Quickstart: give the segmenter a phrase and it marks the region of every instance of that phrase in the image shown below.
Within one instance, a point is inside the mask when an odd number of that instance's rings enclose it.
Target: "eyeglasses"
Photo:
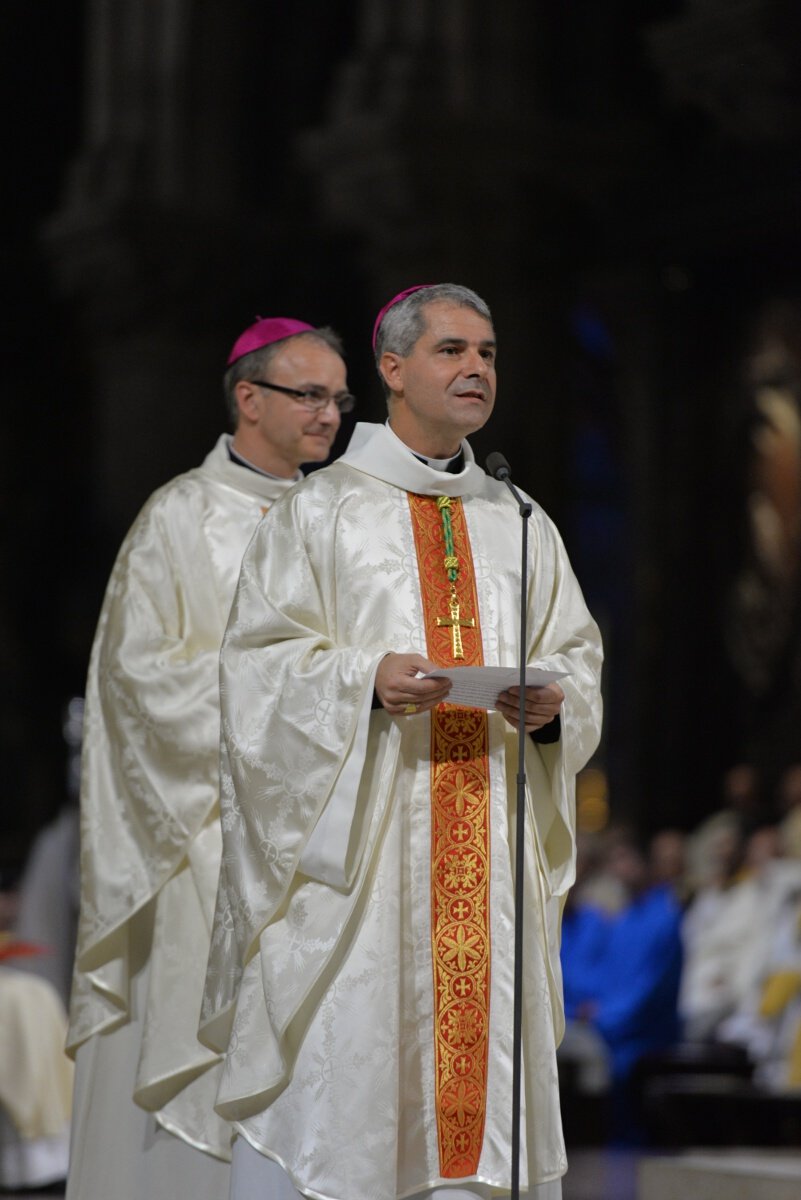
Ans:
[[[332,395],[322,388],[314,387],[304,390],[300,390],[280,385],[276,385],[266,381],[254,379],[250,381],[253,385],[282,393],[291,397],[308,410],[314,412],[320,412],[333,402],[340,413],[350,412],[354,408],[356,401],[354,396],[347,392]]]

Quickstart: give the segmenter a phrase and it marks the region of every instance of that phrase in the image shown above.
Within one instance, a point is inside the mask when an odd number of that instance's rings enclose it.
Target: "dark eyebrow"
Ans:
[[[464,348],[468,343],[467,339],[454,336],[451,337],[445,336],[436,343],[434,349],[447,345],[457,345]],[[497,349],[497,344],[495,340],[491,339],[484,339],[478,344],[482,347],[486,348]]]

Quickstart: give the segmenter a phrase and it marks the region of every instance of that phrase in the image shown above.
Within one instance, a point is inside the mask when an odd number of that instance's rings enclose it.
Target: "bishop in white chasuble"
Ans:
[[[214,1200],[227,1194],[231,1128],[213,1111],[221,1058],[197,1042],[197,1028],[221,854],[219,815],[219,651],[245,547],[268,507],[297,483],[299,463],[326,458],[339,422],[337,398],[344,396],[345,370],[336,338],[295,320],[266,318],[247,329],[234,346],[225,380],[230,402],[240,407],[235,437],[223,435],[201,466],[171,481],[150,498],[124,541],[110,579],[94,643],[87,684],[81,796],[81,908],[68,1048],[78,1059],[68,1200],[138,1200],[143,1196]],[[252,382],[266,374],[275,391]],[[308,400],[311,384],[325,394]]]
[[[410,651],[454,666],[449,579],[440,497],[450,501],[463,662],[510,666],[518,661],[520,520],[505,488],[478,468],[465,441],[462,467],[451,475],[422,462],[388,427],[359,425],[343,459],[307,480],[274,507],[247,551],[221,657],[223,859],[201,1024],[201,1039],[225,1055],[217,1109],[305,1195],[341,1200],[362,1196],[391,1200],[451,1186],[473,1196],[509,1187],[513,973],[513,841],[517,734],[501,714],[403,704],[375,707],[374,689],[385,656]],[[554,1051],[564,1031],[558,946],[562,904],[574,874],[574,776],[597,746],[600,727],[600,640],[554,525],[535,503],[529,546],[528,662],[567,673],[557,740],[527,746],[527,798],[523,1184],[534,1196],[566,1171]]]

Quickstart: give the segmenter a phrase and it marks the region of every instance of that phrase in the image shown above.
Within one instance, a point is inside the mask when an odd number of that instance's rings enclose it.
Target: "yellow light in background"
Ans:
[[[582,833],[596,833],[602,831],[609,823],[608,781],[605,771],[599,768],[588,768],[578,774],[576,784],[577,822],[578,831]]]

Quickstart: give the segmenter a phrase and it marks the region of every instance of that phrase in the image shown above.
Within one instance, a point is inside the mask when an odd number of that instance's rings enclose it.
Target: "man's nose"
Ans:
[[[331,397],[323,408],[319,409],[317,412],[318,419],[327,424],[339,423],[341,414],[334,398]]]
[[[464,364],[464,374],[471,376],[478,376],[485,379],[489,368],[489,364],[485,356],[481,353],[479,349],[469,349]]]

